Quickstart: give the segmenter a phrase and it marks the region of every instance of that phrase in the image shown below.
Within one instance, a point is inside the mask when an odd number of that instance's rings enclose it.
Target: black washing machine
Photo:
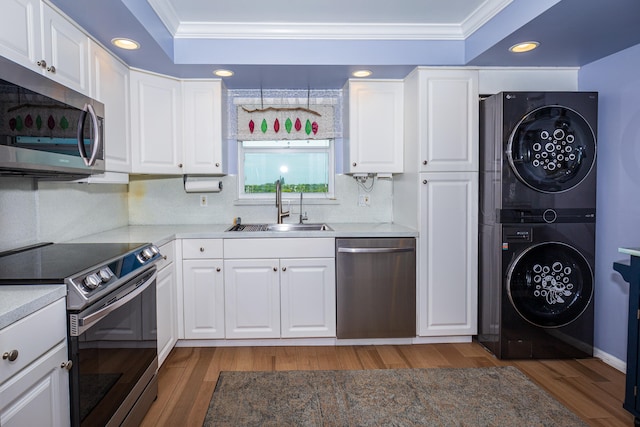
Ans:
[[[504,92],[483,99],[480,106],[481,140],[481,203],[480,222],[485,224],[510,221],[499,217],[503,210],[555,209],[587,208],[596,209],[596,147],[598,95],[594,92]]]
[[[593,356],[593,333],[594,311],[593,301],[594,279],[595,222],[572,222],[574,218],[568,218],[566,223],[561,216],[554,224],[538,223],[481,225],[481,252],[494,255],[492,260],[487,256],[481,261],[480,278],[483,284],[480,289],[479,326],[478,340],[499,358],[508,359],[583,358]]]

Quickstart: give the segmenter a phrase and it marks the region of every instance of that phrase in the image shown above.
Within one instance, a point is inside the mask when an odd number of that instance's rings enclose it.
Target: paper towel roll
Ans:
[[[186,193],[216,193],[221,191],[223,187],[222,181],[216,179],[201,177],[196,178],[194,177],[187,177],[184,181],[184,187]]]

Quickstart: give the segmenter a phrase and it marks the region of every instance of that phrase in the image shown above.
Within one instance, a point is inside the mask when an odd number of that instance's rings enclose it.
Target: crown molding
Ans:
[[[147,0],[170,33],[177,39],[291,39],[322,40],[463,40],[479,28],[512,2],[514,0],[486,0],[461,23],[440,24],[436,23],[327,23],[304,22],[181,22],[171,2],[167,0]]]

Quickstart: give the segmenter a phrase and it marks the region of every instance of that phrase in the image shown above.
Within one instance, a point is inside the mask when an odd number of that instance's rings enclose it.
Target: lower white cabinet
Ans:
[[[254,260],[224,260],[225,304],[226,338],[280,338],[280,268],[278,259],[256,259]]]
[[[158,270],[156,282],[156,308],[157,331],[158,359],[160,367],[177,342],[178,337],[177,314],[177,288],[175,258],[175,244],[173,241],[160,247],[160,252],[165,259],[158,265]]]
[[[435,172],[420,174],[420,203],[419,278],[418,293],[419,309],[418,336],[436,336],[473,335],[477,333],[477,240],[478,172]]]
[[[17,357],[13,362],[8,359],[0,360],[0,424],[4,427],[17,426],[67,426],[70,422],[69,393],[69,372],[65,367],[68,360],[68,352],[66,338],[66,308],[65,299],[61,299],[5,328],[0,331],[0,353],[17,351]]]
[[[335,258],[317,258],[315,259],[286,259],[280,260],[281,274],[280,288],[281,292],[281,336],[286,338],[303,337],[334,337],[336,333],[336,300],[335,277]]]
[[[183,259],[182,265],[183,269],[184,339],[219,339],[225,337],[225,317],[222,251],[222,239],[182,239]]]
[[[335,247],[333,238],[275,238],[271,239],[225,239],[224,244],[225,329],[227,338],[281,338],[336,337],[335,284]]]

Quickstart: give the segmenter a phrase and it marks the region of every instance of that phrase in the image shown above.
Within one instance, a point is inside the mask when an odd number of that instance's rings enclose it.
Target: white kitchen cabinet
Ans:
[[[183,251],[183,293],[184,339],[213,339],[225,337],[225,308],[224,279],[222,255],[222,239],[182,239]]]
[[[173,241],[159,247],[160,252],[163,256],[163,260],[158,265],[158,270],[156,282],[156,309],[158,356],[158,362],[160,367],[177,342],[178,336],[177,301],[177,288],[175,258],[175,244]]]
[[[405,108],[405,170],[409,172],[413,171],[426,172],[477,171],[479,166],[479,132],[478,128],[479,114],[478,71],[471,69],[443,69],[417,68],[405,80],[404,94]]]
[[[75,90],[84,94],[89,94],[88,51],[89,38],[72,23],[48,5],[35,0],[7,0],[3,2],[0,18],[0,54],[15,62],[40,73]]]
[[[131,172],[130,116],[129,91],[129,69],[107,51],[92,41],[90,45],[91,71],[91,96],[105,104],[105,132],[106,149],[105,153],[106,171],[113,172]]]
[[[224,260],[225,312],[226,338],[280,338],[280,288],[279,259],[237,260]]]
[[[349,80],[343,89],[345,118],[343,122],[344,130],[344,173],[403,173],[404,119],[404,93],[402,81],[388,80]]]
[[[13,361],[6,359],[0,360],[0,422],[2,426],[68,426],[70,421],[69,391],[68,354],[66,336],[66,307],[64,298],[59,300],[5,328],[0,331],[1,353],[17,350],[17,358]]]
[[[311,259],[280,259],[281,336],[287,338],[310,337],[334,337],[336,333],[336,300],[335,277],[335,258],[315,258]]]
[[[420,219],[418,301],[419,309],[418,336],[443,336],[466,335],[471,336],[477,333],[477,238],[478,174],[474,172],[439,172],[420,174]]]
[[[199,174],[222,175],[227,173],[227,146],[224,131],[224,127],[226,111],[226,89],[221,80],[211,80],[205,81],[193,80],[185,80],[182,87],[184,119],[184,174]]]
[[[275,239],[224,239],[225,298],[226,338],[272,338],[335,337],[335,254],[334,239],[322,238],[279,238]]]
[[[130,70],[131,129],[132,159],[132,172],[147,174],[183,174],[182,145],[182,110],[181,81],[172,78],[135,70]]]

